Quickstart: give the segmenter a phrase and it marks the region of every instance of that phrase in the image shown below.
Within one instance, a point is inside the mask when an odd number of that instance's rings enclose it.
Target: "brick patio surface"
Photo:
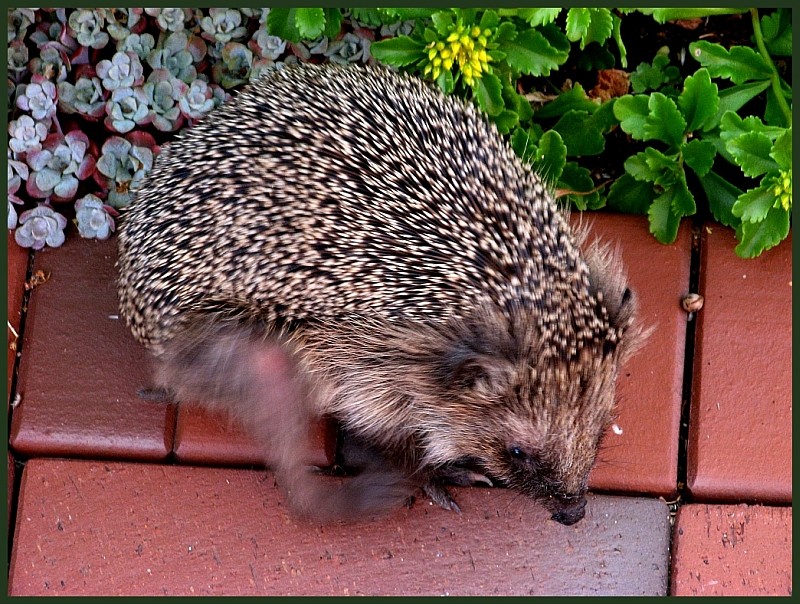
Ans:
[[[292,517],[258,447],[225,417],[139,398],[137,391],[150,382],[150,360],[119,320],[114,282],[117,241],[84,241],[71,229],[62,248],[29,254],[9,241],[9,322],[20,338],[9,329],[9,595],[137,595],[524,595],[528,594],[679,595],[792,595],[791,478],[791,239],[753,261],[735,257],[732,231],[718,225],[682,226],[675,243],[664,247],[653,240],[644,217],[591,215],[593,235],[620,247],[632,286],[640,296],[642,320],[655,331],[640,352],[620,371],[618,412],[590,478],[591,494],[585,519],[570,528],[554,523],[542,507],[505,488],[454,488],[462,513],[447,512],[423,500],[390,515],[350,524],[315,524]],[[336,425],[323,419],[311,432],[306,454],[309,465],[326,466],[334,461],[337,443]],[[691,317],[680,307],[695,270],[705,307]],[[26,294],[25,282],[39,273],[42,282]]]

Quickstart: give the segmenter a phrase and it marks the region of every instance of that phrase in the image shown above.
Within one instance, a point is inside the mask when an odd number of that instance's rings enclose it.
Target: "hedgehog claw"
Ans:
[[[430,482],[423,486],[422,490],[431,501],[443,508],[460,514],[461,510],[460,507],[443,485],[434,482]]]
[[[482,484],[489,487],[494,487],[493,482],[485,475],[465,467],[457,466],[450,466],[440,470],[437,474],[437,478],[449,484],[460,486],[472,486],[478,484]]]
[[[171,403],[175,402],[174,394],[170,389],[161,387],[143,387],[137,390],[137,396],[143,400],[150,402],[165,403]]]

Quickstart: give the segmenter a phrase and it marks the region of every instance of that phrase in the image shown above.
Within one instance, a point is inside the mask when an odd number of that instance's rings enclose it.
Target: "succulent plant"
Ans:
[[[33,198],[51,198],[57,201],[71,200],[76,194],[79,182],[91,175],[95,167],[95,158],[89,151],[89,141],[86,133],[76,130],[64,135],[52,132],[45,140],[41,150],[29,152],[25,158],[31,170],[26,186],[27,193]]]
[[[179,98],[178,103],[181,113],[187,118],[194,120],[198,120],[204,117],[225,100],[225,92],[221,87],[213,85],[209,85],[205,80],[197,79],[190,84],[185,94]]]
[[[8,10],[8,40],[10,45],[12,41],[24,39],[28,29],[31,24],[35,23],[35,9],[27,8],[16,8],[18,9]]]
[[[104,9],[77,9],[69,15],[68,24],[71,34],[77,41],[82,46],[98,49],[105,47],[108,43],[109,39],[109,35],[104,31],[105,23],[105,13]]]
[[[106,90],[113,91],[119,88],[131,88],[135,86],[139,86],[144,82],[143,73],[143,68],[137,54],[133,52],[117,52],[113,55],[111,60],[101,60],[96,66],[97,74],[101,79],[103,86]]]
[[[108,239],[115,228],[115,222],[113,216],[119,215],[113,208],[107,205],[99,198],[91,193],[75,201],[76,216],[75,221],[77,225],[80,236],[84,238],[103,240]]]
[[[23,202],[16,194],[20,187],[23,180],[27,180],[29,176],[28,166],[22,161],[14,159],[10,148],[7,152],[8,156],[7,168],[8,174],[7,182],[8,192],[8,229],[16,228],[18,218],[16,210],[13,204],[22,205]]]
[[[11,76],[15,82],[19,82],[23,76],[27,73],[29,60],[29,51],[23,40],[12,40],[8,46],[8,59],[7,61],[9,76]]]
[[[135,189],[152,167],[155,154],[158,148],[151,136],[143,132],[127,134],[128,138],[113,136],[109,137],[102,146],[101,155],[97,162],[95,173],[95,179],[101,187],[108,191],[107,203],[114,208],[120,208],[129,204],[131,197],[131,191]]]
[[[108,21],[107,31],[114,40],[121,41],[125,39],[134,32],[140,33],[146,24],[142,20],[143,8],[116,8],[106,10],[106,17]]]
[[[220,84],[224,88],[231,88],[248,81],[253,62],[253,53],[246,47],[242,44],[235,42],[230,42],[222,46],[220,53],[220,60],[212,66],[212,77],[215,82]]]
[[[140,61],[146,60],[149,55],[155,46],[155,38],[149,33],[133,33],[117,42],[117,52],[133,52],[139,57]]]
[[[75,84],[66,81],[58,83],[58,106],[61,111],[67,114],[77,113],[91,121],[96,121],[105,114],[106,98],[108,93],[103,90],[102,84],[93,67],[86,65],[82,65],[75,72],[76,79]]]
[[[357,63],[367,63],[370,58],[370,43],[369,39],[348,32],[339,40],[330,43],[327,50],[324,54],[331,62],[340,64]]]
[[[14,152],[15,158],[32,151],[38,151],[42,149],[42,144],[48,134],[48,125],[40,121],[34,120],[31,116],[23,114],[16,120],[10,122],[8,127],[9,137],[9,149]]]
[[[156,18],[156,23],[161,31],[167,31],[176,32],[185,29],[185,22],[191,18],[192,14],[190,10],[186,8],[146,8],[145,11],[148,15]]]
[[[42,48],[38,57],[34,57],[29,63],[29,67],[32,73],[41,76],[45,79],[52,81],[59,82],[66,80],[68,72],[70,68],[69,60],[65,53],[58,48],[52,43]]]
[[[399,36],[404,35],[410,35],[414,28],[415,24],[415,20],[406,20],[408,21],[397,22],[390,24],[383,24],[380,29],[380,35],[382,38]]]
[[[10,194],[8,201],[7,220],[7,226],[8,230],[16,229],[18,222],[18,216],[16,210],[13,204],[21,204],[21,201],[12,201]]]
[[[297,59],[304,62],[309,60],[312,55],[324,55],[328,50],[329,44],[329,40],[327,36],[320,36],[314,40],[305,42],[290,43],[289,45],[296,60],[291,55],[287,58],[286,63],[295,62]]]
[[[30,113],[34,119],[42,121],[52,119],[56,114],[57,89],[54,83],[39,76],[33,76],[32,80],[30,84],[20,84],[17,89],[18,93],[17,102],[17,106],[21,109]]]
[[[137,125],[145,125],[152,122],[153,118],[147,94],[142,87],[130,88],[126,87],[114,90],[105,105],[106,118],[104,120],[105,125],[111,132],[124,133],[130,132]]]
[[[261,58],[268,59],[275,62],[286,50],[286,41],[277,36],[270,35],[266,28],[262,27],[255,33],[248,46],[253,52],[258,54]]]
[[[173,132],[183,124],[183,118],[178,103],[179,99],[185,96],[188,90],[188,85],[179,79],[175,78],[165,69],[154,69],[143,88],[151,111],[153,125],[157,129],[164,132]]]
[[[194,63],[199,63],[205,57],[207,49],[206,44],[200,37],[182,31],[171,34],[160,40],[158,45],[147,57],[148,64],[154,69],[166,69],[175,77],[188,84],[198,76]]]
[[[70,34],[65,21],[48,22],[43,20],[29,36],[29,40],[36,45],[39,50],[52,46],[64,53],[64,56],[69,57],[69,62],[74,65],[88,62],[88,49],[80,45]],[[63,9],[55,11],[58,13]]]
[[[40,205],[32,209],[24,212],[19,217],[19,224],[15,232],[15,240],[21,247],[28,247],[38,250],[47,245],[51,247],[58,247],[63,244],[65,237],[64,230],[67,225],[67,219],[62,215],[57,213],[50,207],[46,205]]]
[[[229,9],[225,8],[221,9],[211,8],[208,15],[200,21],[200,25],[203,31],[202,35],[205,39],[225,44],[243,37],[246,35],[246,27],[242,26],[242,15],[240,11],[236,9]]]

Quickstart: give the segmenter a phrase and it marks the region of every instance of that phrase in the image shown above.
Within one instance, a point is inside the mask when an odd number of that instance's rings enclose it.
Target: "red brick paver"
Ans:
[[[41,269],[51,277],[32,291],[24,336],[24,353],[20,366],[18,390],[22,400],[12,417],[11,444],[14,451],[24,456],[54,455],[164,459],[171,450],[174,425],[174,407],[144,402],[137,397],[137,390],[147,384],[149,372],[143,349],[136,344],[118,316],[115,282],[116,239],[103,242],[82,240],[72,231],[62,247],[36,253],[33,270]]]
[[[648,231],[647,221],[639,216],[597,215],[585,218],[594,226],[591,238],[599,234],[601,240],[620,247],[631,286],[639,295],[641,320],[646,327],[653,328],[653,332],[639,352],[622,368],[618,381],[618,418],[606,435],[598,461],[590,476],[590,488],[610,491],[644,493],[666,496],[675,494],[677,479],[678,436],[679,429],[687,316],[680,306],[680,299],[688,292],[691,258],[691,231],[687,224],[682,225],[675,243],[668,246],[657,244]]]
[[[115,273],[116,242],[86,242],[70,232],[63,248],[37,252],[34,268],[50,273],[50,280],[33,290],[25,328],[18,385],[22,403],[12,411],[11,443],[14,456],[26,462],[18,501],[10,578],[11,594],[132,594],[666,594],[668,557],[672,557],[671,593],[791,593],[791,508],[708,505],[704,502],[791,501],[791,249],[787,244],[753,262],[734,258],[731,232],[718,226],[704,236],[700,283],[707,305],[699,312],[690,429],[688,483],[694,503],[680,507],[670,551],[666,505],[659,500],[592,495],[585,520],[569,528],[550,521],[545,510],[516,493],[500,489],[457,489],[456,496],[464,511],[461,517],[419,501],[411,508],[372,522],[319,527],[287,515],[282,494],[264,471],[229,468],[262,463],[257,447],[223,417],[139,399],[136,389],[150,385],[149,360],[116,316]],[[616,493],[672,496],[677,487],[677,456],[686,320],[679,301],[688,288],[691,232],[684,224],[674,245],[661,246],[650,237],[644,217],[591,216],[603,240],[619,243],[632,285],[640,295],[643,320],[656,331],[638,355],[621,370],[619,412],[590,479],[592,489]],[[308,463],[325,466],[333,461],[333,425],[322,421],[314,430]],[[27,253],[10,245],[9,294],[21,296],[8,309],[20,307]],[[12,485],[14,468],[9,457],[8,475]]]
[[[668,523],[667,505],[655,500],[592,496],[585,520],[569,528],[558,524],[541,508],[502,489],[459,489],[456,494],[465,512],[459,515],[422,502],[385,518],[348,525],[320,526],[297,521],[286,513],[282,496],[268,474],[256,471],[87,461],[33,460],[25,467],[15,548],[11,563],[10,594],[27,594],[352,594],[666,594]]]
[[[782,508],[740,505],[696,505],[683,506],[679,511],[675,530],[671,590],[672,595],[792,595],[792,509],[787,507]]]
[[[792,272],[791,237],[781,245],[752,260],[739,259],[734,253],[735,241],[731,229],[715,226],[704,231],[700,288],[705,297],[705,305],[698,315],[697,344],[694,367],[694,392],[691,411],[688,470],[688,486],[695,499],[705,500],[790,502],[792,493],[792,387],[791,358]]]

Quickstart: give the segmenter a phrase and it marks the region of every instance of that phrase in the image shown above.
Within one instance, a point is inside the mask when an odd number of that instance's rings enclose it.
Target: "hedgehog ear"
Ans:
[[[461,392],[466,391],[478,391],[487,393],[500,391],[508,380],[511,368],[511,364],[505,359],[494,355],[480,353],[472,348],[466,343],[458,342],[440,357],[438,376],[440,381],[447,389]]]

